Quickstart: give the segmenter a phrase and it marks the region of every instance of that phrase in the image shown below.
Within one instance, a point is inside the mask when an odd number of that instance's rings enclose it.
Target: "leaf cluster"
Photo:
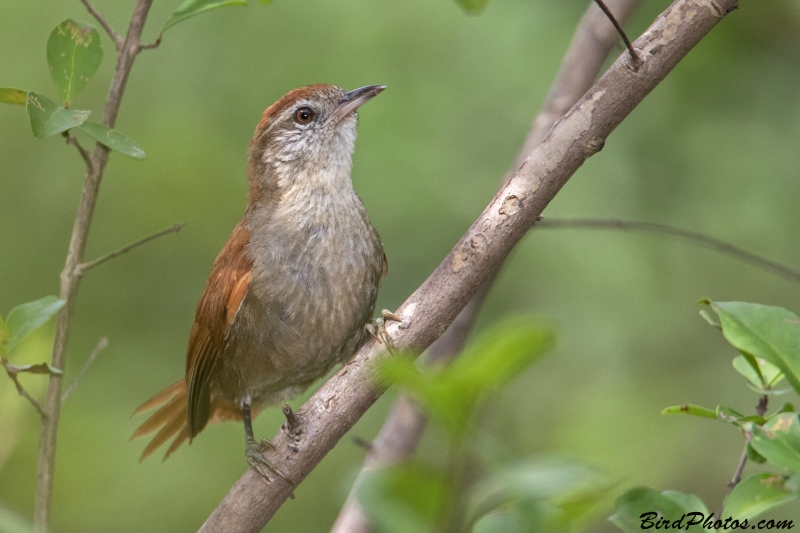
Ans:
[[[746,438],[746,459],[759,464],[768,463],[781,469],[780,473],[756,473],[736,484],[725,501],[720,517],[743,521],[781,504],[800,497],[800,418],[791,403],[784,403],[772,413],[767,413],[768,398],[793,391],[800,394],[800,319],[794,314],[782,308],[742,302],[719,302],[703,300],[718,316],[719,323],[704,309],[700,313],[710,324],[721,331],[724,338],[740,352],[733,360],[733,368],[744,377],[749,388],[759,394],[760,400],[755,414],[745,415],[725,405],[719,405],[714,409],[691,404],[672,406],[663,410],[662,414],[685,414],[719,421],[739,428]],[[637,487],[622,495],[616,502],[616,513],[609,519],[626,532],[640,531],[642,513],[656,512],[667,519],[674,520],[693,512],[702,512],[708,516],[708,511],[696,496],[667,491],[661,493],[646,487]],[[785,379],[792,388],[775,389]]]

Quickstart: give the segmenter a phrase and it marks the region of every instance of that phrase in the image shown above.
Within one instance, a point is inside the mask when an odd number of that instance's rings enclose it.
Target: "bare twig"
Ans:
[[[99,340],[99,341],[79,372],[71,383],[62,395],[61,400],[62,405],[75,390],[85,375],[89,368],[101,351],[108,347],[108,339],[104,337]]]
[[[631,58],[634,68],[638,70],[641,60],[620,24],[606,5],[602,0],[595,0],[595,2],[605,14],[611,22],[618,33],[624,42]]]
[[[576,29],[574,37],[562,61],[561,66],[521,148],[503,182],[504,184],[521,165],[558,119],[591,87],[608,55],[616,44],[616,34],[608,24],[607,17],[595,6],[590,4],[589,8]],[[355,492],[360,479],[368,472],[400,461],[413,454],[425,430],[427,418],[424,411],[402,393],[396,400],[388,417],[369,450],[363,467],[332,529],[331,533],[367,533],[371,531],[367,518],[356,498]],[[421,357],[440,363],[447,363],[461,351],[484,300],[494,281],[493,276],[480,289],[447,330]],[[640,0],[610,0],[623,20]]]
[[[81,275],[79,267],[83,259],[88,235],[104,170],[108,161],[109,149],[97,142],[92,158],[92,166],[87,172],[77,211],[64,268],[61,273],[61,283],[60,296],[66,303],[59,313],[57,319],[51,366],[64,369],[72,316],[74,312]],[[38,532],[47,531],[50,517],[57,436],[61,405],[61,376],[50,376],[43,407],[47,415],[42,424],[39,448],[36,490],[34,509],[34,525]],[[106,100],[102,124],[113,129],[118,114],[121,100],[133,63],[139,51],[139,43],[144,24],[153,0],[137,0],[124,42],[120,45],[116,64]]]
[[[119,52],[124,41],[120,35],[116,32],[99,12],[92,6],[88,0],[80,0],[84,5],[89,13],[97,20],[109,36],[114,44],[117,51]]]
[[[613,229],[627,231],[642,231],[667,235],[680,238],[699,246],[711,249],[785,278],[796,283],[800,283],[800,271],[775,262],[754,253],[721,240],[699,233],[655,223],[609,219],[554,219],[546,218],[536,225],[536,229],[586,228],[584,229]]]
[[[20,395],[27,399],[38,412],[43,422],[47,418],[47,414],[38,401],[30,395],[19,381],[18,376],[18,372],[8,363],[7,359],[3,357],[0,361],[3,365],[9,377],[14,383]]]
[[[551,130],[516,173],[498,192],[484,211],[435,271],[406,301],[396,313],[404,319],[402,329],[394,322],[386,327],[398,349],[420,351],[429,346],[442,333],[479,289],[497,270],[544,209],[580,166],[601,147],[607,137],[700,40],[737,4],[736,0],[676,0],[635,43],[644,61],[637,72],[632,72],[627,56],[619,58],[590,90]],[[387,357],[382,345],[369,341],[297,411],[304,419],[304,431],[299,437],[280,430],[273,440],[281,471],[298,484],[303,480],[385,390],[374,380],[375,366]],[[280,478],[266,485],[258,474],[248,469],[201,528],[204,533],[222,531],[259,532],[294,489]]]
[[[137,247],[147,243],[160,237],[167,234],[180,231],[185,225],[185,223],[178,223],[134,242],[124,247],[109,253],[89,262],[79,264],[78,268],[81,274],[84,273],[90,269],[126,253]]]
[[[65,131],[63,134],[66,140],[67,144],[71,144],[75,146],[84,161],[86,167],[87,173],[91,173],[93,170],[93,163],[91,157],[89,153],[78,140],[75,136],[69,133],[69,131]]]

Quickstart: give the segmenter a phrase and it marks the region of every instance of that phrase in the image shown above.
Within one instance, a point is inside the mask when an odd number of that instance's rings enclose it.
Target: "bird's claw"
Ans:
[[[391,337],[386,330],[385,325],[386,321],[390,321],[403,322],[402,318],[388,310],[384,309],[381,314],[382,316],[367,324],[366,323],[366,328],[370,335],[377,341],[385,345],[390,354],[394,354],[394,345]]]
[[[250,467],[257,472],[268,482],[272,481],[265,471],[263,467],[274,473],[286,481],[290,485],[295,488],[296,484],[285,475],[279,469],[263,456],[262,453],[268,446],[277,451],[270,441],[264,438],[259,444],[254,440],[249,439],[246,443],[246,458]]]

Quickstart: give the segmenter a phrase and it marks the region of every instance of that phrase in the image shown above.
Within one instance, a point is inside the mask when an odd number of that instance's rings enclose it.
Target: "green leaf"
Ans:
[[[528,524],[524,531],[532,529],[531,524],[540,524],[545,531],[571,530],[568,525],[585,517],[596,502],[607,495],[610,483],[596,471],[579,464],[560,460],[545,459],[534,460],[527,459],[514,461],[499,469],[493,469],[490,476],[472,485],[467,503],[467,525],[480,523],[485,516],[502,509],[507,509],[516,504],[520,506],[515,514],[518,522]],[[548,508],[546,513],[536,512],[537,508]]]
[[[766,385],[765,381],[762,376],[760,369],[756,360],[751,354],[742,354],[735,357],[732,362],[734,368],[754,386],[760,388],[764,388]]]
[[[742,302],[707,302],[718,315],[721,321],[723,334],[728,341],[740,351],[765,360],[779,368],[796,391],[800,394],[800,319],[794,314],[782,308]]]
[[[404,463],[374,471],[365,477],[356,491],[357,496],[364,509],[381,531],[389,533],[433,533],[440,530],[443,521],[447,515],[453,498],[452,489],[445,476],[434,467],[415,462]]]
[[[37,138],[43,138],[60,133],[83,124],[91,112],[67,109],[60,107],[45,96],[34,92],[29,92],[27,98],[27,112],[29,116],[32,131]]]
[[[700,406],[692,404],[686,404],[678,406],[671,406],[662,410],[661,414],[684,414],[713,419],[717,419],[716,411]]]
[[[433,418],[443,424],[453,438],[460,438],[466,430],[472,413],[481,396],[501,387],[544,354],[554,343],[554,335],[551,329],[542,325],[541,320],[530,316],[521,316],[502,322],[486,331],[453,363],[443,371],[436,373],[431,371],[421,374],[417,372],[411,360],[396,357],[388,360],[383,364],[380,372],[385,381],[394,382],[412,392],[424,405]]]
[[[102,144],[112,149],[136,159],[143,159],[146,155],[144,151],[136,141],[119,131],[98,123],[90,121],[85,121],[78,129]]]
[[[800,418],[797,413],[783,413],[771,418],[763,427],[752,425],[752,438],[750,443],[754,450],[778,467],[785,468],[792,472],[800,472]]]
[[[96,72],[103,58],[103,51],[101,46],[99,33],[92,26],[86,25],[67,19],[58,25],[51,33],[47,42],[47,59],[51,77],[58,89],[65,104],[69,104],[76,95],[81,91]]]
[[[7,349],[10,352],[23,338],[46,322],[59,311],[65,302],[54,296],[47,296],[38,300],[19,305],[11,310],[6,319],[6,323],[9,334]]]
[[[14,374],[25,372],[35,374],[62,375],[63,373],[60,369],[53,367],[47,363],[41,363],[39,364],[18,365],[8,364],[6,366],[6,370]]]
[[[679,529],[677,521],[681,521],[684,528],[691,521],[698,519],[702,521],[701,514],[707,514],[706,508],[698,498],[692,495],[687,495],[674,491],[667,491],[660,493],[653,489],[646,487],[636,487],[621,495],[615,502],[615,514],[609,517],[610,521],[627,533],[639,533],[644,529],[653,529],[656,522],[663,519],[668,520],[672,529]]]
[[[786,486],[787,476],[765,473],[758,473],[750,476],[736,485],[726,500],[723,513],[725,517],[731,516],[739,520],[749,519],[763,512],[797,497]]]
[[[721,329],[721,327],[712,317],[705,309],[701,309],[700,308],[699,313],[708,323],[710,325],[719,329]],[[705,301],[703,301],[699,303],[705,303]]]
[[[483,10],[483,9],[487,3],[487,0],[456,0],[459,5],[469,14],[476,14]]]
[[[162,33],[174,25],[194,16],[213,9],[230,5],[247,5],[247,0],[184,0],[173,12],[161,28]]]
[[[752,443],[748,442],[746,449],[746,454],[748,459],[758,464],[762,464],[766,462],[766,458],[761,455],[752,447]]]
[[[27,100],[27,92],[19,89],[12,88],[0,87],[0,102],[17,105],[25,105]]]

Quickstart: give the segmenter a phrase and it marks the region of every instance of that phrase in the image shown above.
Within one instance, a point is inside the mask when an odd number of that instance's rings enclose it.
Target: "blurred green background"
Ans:
[[[55,532],[195,531],[245,469],[241,424],[214,425],[162,465],[157,457],[137,463],[145,442],[127,439],[143,418],[129,419],[132,408],[183,374],[185,345],[195,306],[214,258],[241,214],[246,201],[246,148],[262,110],[290,89],[310,83],[332,83],[348,88],[381,83],[389,88],[362,110],[352,179],[383,239],[390,266],[377,306],[394,309],[428,276],[490,199],[529,128],[587,3],[558,0],[490,0],[481,16],[467,16],[453,0],[276,1],[269,6],[229,7],[199,16],[170,29],[159,49],[138,56],[116,125],[148,151],[142,163],[114,153],[105,175],[87,253],[91,259],[175,222],[186,221],[187,227],[90,272],[82,282],[65,375],[70,381],[102,335],[111,341],[62,411],[52,524]],[[535,230],[521,242],[502,272],[480,318],[479,327],[523,311],[539,312],[559,322],[558,348],[493,400],[485,421],[519,455],[555,454],[592,464],[620,480],[619,491],[635,484],[698,493],[712,509],[717,508],[741,452],[742,440],[733,428],[702,420],[659,415],[664,406],[689,402],[750,412],[757,399],[730,365],[734,350],[696,314],[699,298],[754,301],[800,311],[800,286],[706,250],[652,235],[574,230]],[[544,212],[546,217],[613,217],[663,223],[716,236],[786,264],[800,266],[800,97],[800,1],[745,2],[713,31],[610,137],[603,151],[588,161]],[[23,108],[0,105],[0,315],[18,304],[56,293],[83,177],[81,160],[60,138],[34,139]],[[57,96],[45,64],[45,42],[50,31],[65,18],[94,23],[77,0],[5,0],[0,3],[0,84]],[[391,404],[394,389],[380,401],[295,492],[264,531],[328,531],[365,454],[352,437],[373,438]],[[36,415],[5,378],[0,383],[0,504],[28,517],[32,511],[39,423]],[[72,106],[100,115],[116,53],[103,32],[105,64]],[[11,356],[15,362],[40,362],[49,356],[52,323]],[[669,2],[646,0],[627,25],[632,36],[639,35]],[[95,5],[121,33],[134,2],[96,0]],[[144,37],[149,42],[179,1],[155,1]],[[256,435],[272,437],[282,419],[274,408],[257,418]],[[35,395],[44,391],[42,376],[22,377]],[[613,532],[607,509],[590,529]],[[437,457],[435,436],[422,441],[422,456]],[[773,513],[800,522],[796,503]]]

